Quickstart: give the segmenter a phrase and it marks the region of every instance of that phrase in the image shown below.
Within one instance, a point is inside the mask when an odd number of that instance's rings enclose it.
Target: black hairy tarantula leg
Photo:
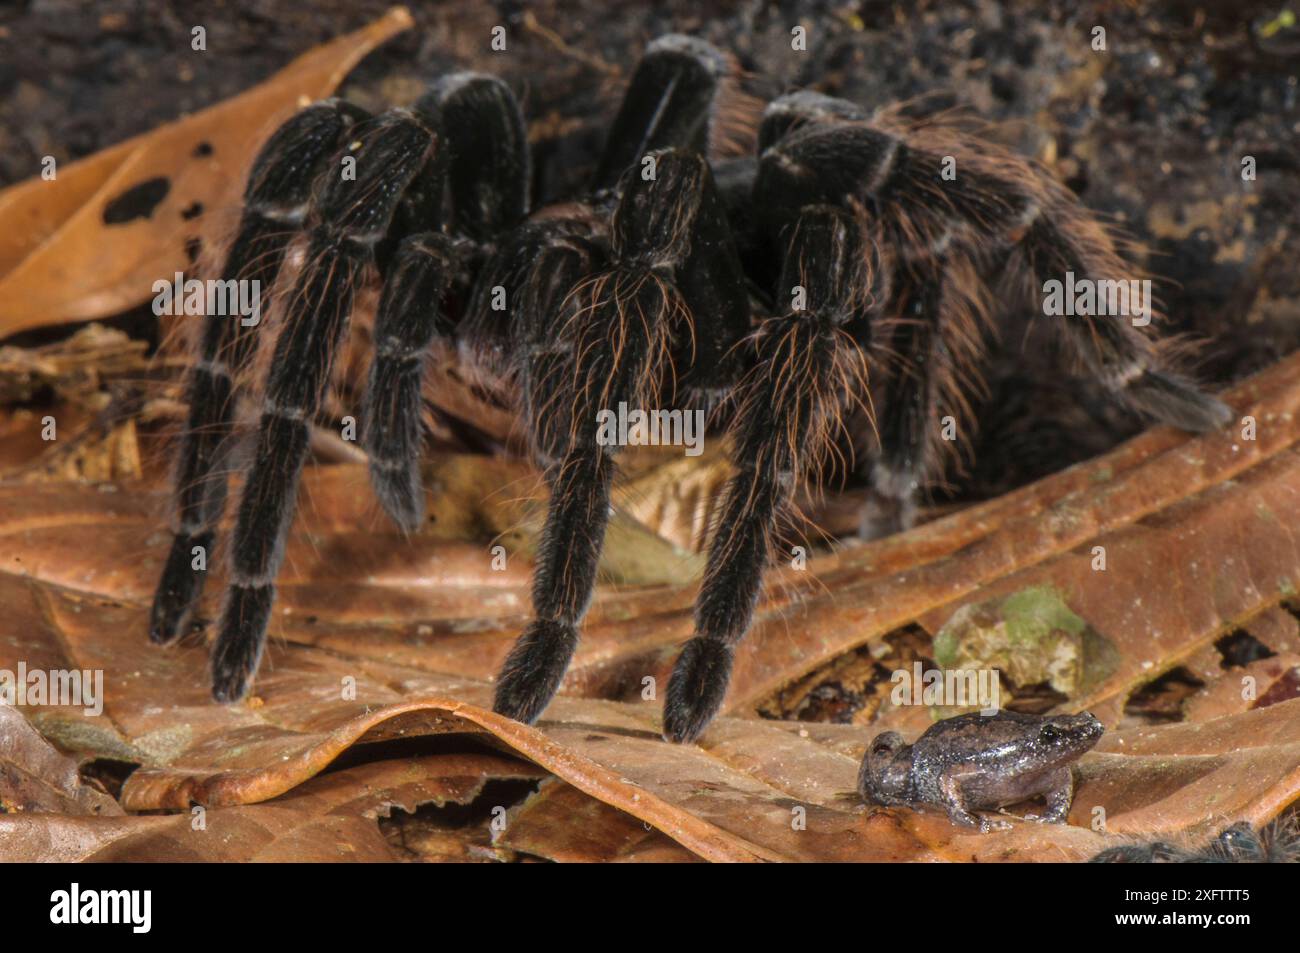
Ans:
[[[1223,427],[1233,419],[1234,411],[1222,401],[1201,391],[1193,382],[1172,369],[1155,341],[1123,314],[1098,317],[1078,314],[1045,319],[1064,323],[1061,333],[1084,366],[1110,390],[1117,400],[1143,416],[1193,432],[1203,432]],[[1053,212],[1040,214],[1026,230],[1020,244],[1039,289],[1049,280],[1064,281],[1067,272],[1098,283],[1123,279],[1126,271],[1103,228],[1066,202],[1060,202]]]
[[[441,306],[458,260],[452,241],[438,233],[422,233],[403,239],[387,271],[374,331],[374,355],[369,372],[362,429],[364,445],[368,453],[371,482],[385,511],[405,532],[413,532],[423,520],[424,502],[419,472],[422,400],[421,395],[422,373],[425,355],[435,338],[449,340],[454,329]]]
[[[731,240],[706,162],[698,155],[670,149],[655,155],[655,176],[647,181],[636,165],[623,180],[623,194],[612,220],[612,266],[581,283],[572,293],[581,303],[560,333],[569,343],[569,374],[552,376],[559,389],[546,400],[569,407],[570,432],[564,457],[552,470],[550,502],[533,577],[534,620],[521,636],[502,667],[495,697],[494,710],[524,722],[534,722],[556,692],[578,642],[578,628],[590,604],[609,514],[616,447],[600,444],[598,415],[624,402],[633,407],[654,408],[662,381],[671,375],[676,351],[691,355],[695,337],[690,312],[674,282],[677,275],[699,273],[695,255],[711,254]]]
[[[754,350],[754,363],[736,387],[736,413],[732,425],[734,475],[727,487],[695,611],[695,636],[684,646],[669,680],[663,716],[665,736],[676,743],[694,741],[721,706],[728,686],[735,648],[751,626],[778,522],[797,487],[832,452],[844,413],[867,393],[867,356],[862,347],[880,299],[872,294],[879,275],[856,218],[830,206],[811,206],[802,211],[785,257],[780,287],[783,293],[798,286],[804,292],[804,309],[766,320],[745,344]]]
[[[526,124],[518,103],[508,85],[497,77],[476,73],[453,73],[438,80],[416,104],[416,112],[432,117],[447,144],[446,189],[452,197],[452,231],[481,246],[492,242],[525,219],[530,205],[531,162]]]
[[[958,251],[948,255],[926,256],[911,261],[895,273],[897,289],[891,313],[897,316],[886,325],[885,363],[892,364],[885,380],[878,432],[881,450],[871,468],[871,481],[877,496],[862,509],[859,535],[871,540],[913,527],[918,495],[941,470],[945,432],[950,447],[967,436],[959,431],[974,422],[969,397],[983,386],[978,370],[987,324],[987,302],[974,263]]]
[[[254,348],[255,325],[245,325],[241,316],[212,314],[204,318],[198,358],[187,380],[188,415],[179,452],[175,495],[178,514],[178,528],[155,595],[150,618],[150,639],[163,645],[180,637],[206,580],[206,570],[194,570],[195,546],[211,557],[216,528],[226,507],[225,453],[232,430],[233,377],[246,364]],[[263,146],[253,164],[244,194],[244,212],[222,270],[222,280],[255,282],[261,296],[269,291],[280,269],[285,249],[305,216],[311,188],[327,157],[334,153],[344,132],[365,114],[342,101],[326,101],[303,109],[280,126]]]
[[[863,506],[859,534],[864,539],[876,539],[910,528],[915,520],[917,494],[934,467],[934,432],[939,423],[931,418],[936,402],[936,352],[940,347],[939,330],[944,292],[943,270],[927,268],[923,280],[900,280],[899,316],[890,329],[885,350],[894,359],[884,390],[884,400],[878,428],[880,451],[871,471],[871,482],[877,497]]]
[[[646,156],[655,151],[681,147],[707,156],[711,123],[719,91],[731,68],[728,56],[704,40],[683,35],[667,35],[650,42],[628,86],[619,111],[610,127],[605,148],[595,176],[595,191],[613,190],[628,169],[640,166]]]
[[[545,470],[559,461],[565,452],[570,431],[567,407],[553,398],[561,389],[560,381],[571,376],[569,342],[560,334],[578,301],[570,292],[607,262],[605,251],[592,237],[590,210],[576,205],[569,216],[526,223],[514,231],[488,260],[480,272],[469,307],[457,330],[464,363],[486,365],[492,377],[517,379],[525,434],[534,460]],[[492,302],[504,292],[506,308],[498,310]]]
[[[1122,259],[1110,234],[1076,199],[1046,173],[987,143],[976,143],[951,130],[910,127],[895,120],[857,120],[852,106],[839,106],[825,97],[796,94],[774,102],[764,120],[763,141],[771,143],[763,151],[754,196],[760,208],[784,209],[813,202],[860,202],[880,215],[883,231],[902,257],[940,253],[949,246],[960,246],[987,263],[1009,256],[1008,276],[1031,280],[1032,294],[1023,296],[1041,308],[1047,280],[1064,281],[1068,271],[1093,283],[1128,285],[1132,269]],[[1222,426],[1233,412],[1171,369],[1163,347],[1127,316],[1076,316],[1056,318],[1066,323],[1062,335],[1080,361],[1126,405],[1150,417],[1193,431]],[[959,152],[954,175],[943,175],[948,151]]]
[[[523,344],[524,352],[520,364],[522,407],[526,430],[534,457],[550,477],[555,473],[554,464],[562,459],[574,430],[573,407],[565,403],[564,389],[575,373],[571,343],[562,332],[571,320],[575,320],[575,311],[583,306],[583,296],[569,294],[585,277],[597,270],[597,264],[606,264],[604,251],[580,236],[569,236],[562,240],[554,240],[533,257],[532,279],[524,285],[515,335]]]
[[[391,232],[418,231],[402,240],[384,267],[384,284],[374,334],[376,352],[371,363],[365,401],[363,437],[370,459],[371,482],[384,509],[399,527],[412,533],[423,519],[424,501],[419,474],[422,399],[421,388],[425,354],[435,340],[451,341],[457,327],[442,306],[455,279],[472,264],[468,260],[478,249],[516,225],[528,211],[529,152],[524,121],[510,88],[498,78],[472,73],[455,73],[438,80],[416,105],[416,111],[434,122],[446,143],[445,177],[427,176],[424,195],[414,186],[395,216]],[[459,239],[454,240],[440,233],[419,231],[436,221],[444,187],[453,196],[452,223]]]
[[[396,109],[360,126],[344,154],[355,158],[355,178],[330,171],[319,182],[309,213],[310,228],[304,260],[289,298],[270,367],[256,443],[256,457],[243,488],[231,549],[231,580],[211,661],[214,699],[231,702],[244,696],[260,660],[275,595],[274,581],[283,557],[284,543],[293,513],[297,488],[308,446],[309,426],[322,401],[350,315],[355,287],[374,258],[374,248],[385,236],[400,202],[413,182],[421,201],[437,193],[442,174],[438,136],[427,117]],[[347,167],[340,153],[336,169]]]

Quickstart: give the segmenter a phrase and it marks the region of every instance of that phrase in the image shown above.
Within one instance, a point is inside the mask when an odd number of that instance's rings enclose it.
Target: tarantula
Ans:
[[[533,576],[533,620],[510,653],[496,686],[496,711],[532,723],[559,689],[592,596],[608,518],[617,449],[597,441],[597,412],[617,406],[707,408],[730,430],[735,473],[725,492],[695,610],[695,630],[671,672],[663,716],[666,738],[694,740],[724,701],[735,647],[750,627],[779,520],[798,490],[842,443],[868,403],[868,368],[878,373],[879,449],[869,476],[887,513],[865,527],[874,534],[911,524],[914,499],[939,466],[939,414],[961,412],[990,310],[1036,305],[1036,285],[1065,273],[1116,280],[1127,273],[1115,240],[1070,193],[1025,159],[943,128],[918,126],[813,92],[784,94],[761,114],[756,155],[711,163],[709,154],[738,71],[730,57],[699,39],[670,35],[651,43],[632,77],[587,192],[568,202],[530,208],[530,154],[522,114],[507,85],[492,76],[462,73],[441,78],[414,106],[371,117],[337,99],[306,107],[274,132],[254,162],[224,278],[292,283],[266,377],[255,455],[240,498],[230,555],[231,575],[211,659],[213,696],[223,702],[243,697],[259,664],[312,419],[321,404],[359,286],[375,271],[382,282],[362,425],[373,486],[386,512],[407,531],[423,518],[419,471],[422,364],[434,343],[446,343],[515,381],[529,445],[550,486],[550,502]],[[178,526],[152,609],[151,638],[162,644],[180,636],[204,583],[190,563],[193,546],[211,546],[226,500],[224,461],[233,427],[234,371],[253,360],[259,342],[239,321],[209,315],[188,387],[190,411],[179,453]],[[1081,316],[1058,319],[1059,335],[1083,366],[1130,409],[1194,431],[1223,425],[1231,411],[1174,371],[1158,340],[1126,320]],[[346,157],[355,158],[355,178],[338,174]],[[286,265],[292,241],[302,264]]]

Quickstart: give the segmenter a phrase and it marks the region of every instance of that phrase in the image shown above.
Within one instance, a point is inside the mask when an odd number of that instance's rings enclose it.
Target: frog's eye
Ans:
[[[1045,744],[1053,744],[1059,741],[1062,737],[1062,732],[1054,725],[1049,724],[1043,726],[1040,731],[1039,737],[1041,742]]]
[[[872,756],[879,756],[894,753],[903,746],[903,737],[896,732],[890,731],[882,733],[873,740],[870,746],[870,752]]]

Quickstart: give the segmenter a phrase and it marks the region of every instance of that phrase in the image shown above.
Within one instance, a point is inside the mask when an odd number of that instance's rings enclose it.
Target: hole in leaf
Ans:
[[[1243,630],[1238,629],[1221,638],[1215,642],[1215,646],[1222,656],[1220,664],[1223,669],[1244,666],[1261,659],[1272,657],[1276,654],[1256,638]]]
[[[107,203],[102,214],[104,224],[109,225],[123,224],[138,219],[151,217],[157,205],[163,201],[170,189],[170,181],[164,177],[154,177],[126,190]]]
[[[1183,714],[1182,707],[1184,700],[1204,687],[1205,683],[1183,666],[1169,671],[1135,691],[1127,700],[1124,711],[1125,716],[1133,718],[1143,723],[1173,722],[1182,720]]]

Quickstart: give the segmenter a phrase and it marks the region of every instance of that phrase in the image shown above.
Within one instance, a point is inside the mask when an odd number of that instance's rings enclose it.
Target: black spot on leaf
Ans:
[[[164,177],[157,177],[143,182],[126,190],[107,203],[103,212],[103,220],[106,225],[116,225],[143,218],[149,218],[157,206],[166,196],[170,189],[170,181]]]

